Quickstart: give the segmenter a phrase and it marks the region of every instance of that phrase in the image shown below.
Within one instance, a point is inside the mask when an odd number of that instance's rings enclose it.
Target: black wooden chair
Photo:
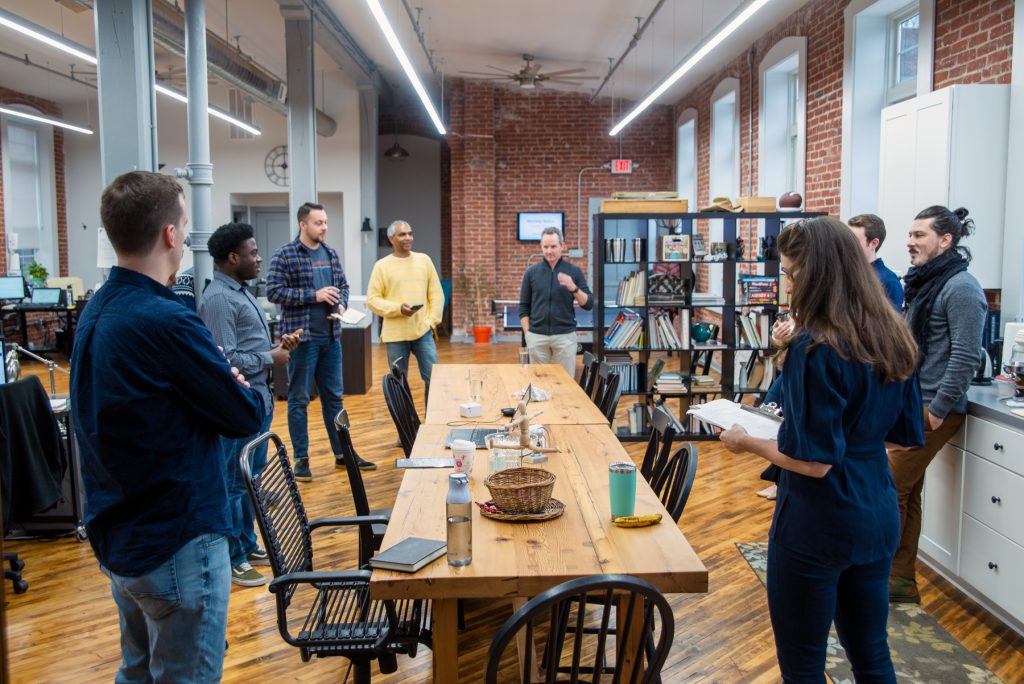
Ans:
[[[598,380],[594,398],[594,402],[602,413],[609,421],[613,422],[619,401],[621,397],[621,375],[608,364],[603,362],[598,366]]]
[[[370,570],[365,566],[371,554],[372,525],[388,523],[384,516],[362,516],[308,521],[284,445],[275,433],[266,433],[246,445],[240,457],[246,486],[268,554],[274,578],[268,588],[275,595],[279,631],[286,642],[299,648],[303,662],[313,657],[343,656],[351,661],[356,684],[370,684],[370,661],[377,660],[382,674],[397,671],[397,654],[415,655],[419,643],[431,648],[430,603],[425,601],[371,600],[369,593]],[[311,534],[315,529],[357,525],[359,534],[359,562],[362,569],[341,571],[315,570]],[[249,457],[252,451],[267,441],[273,446],[266,467],[259,473],[252,473]]]
[[[391,374],[395,376],[401,383],[404,389],[412,400],[411,388],[408,379],[409,357],[400,357],[390,366]]]
[[[652,488],[675,522],[679,522],[692,488],[698,463],[698,454],[696,444],[684,444],[668,459],[654,470],[653,479],[649,479]]]
[[[651,434],[640,469],[640,473],[648,483],[652,482],[652,473],[661,468],[667,463],[671,452],[674,437],[677,433],[676,429],[677,424],[671,412],[663,406],[656,406],[651,413]]]
[[[390,373],[383,377],[382,383],[384,391],[385,400],[394,423],[398,432],[401,445],[406,457],[410,456],[420,424],[420,420],[411,398],[402,385],[400,380]]]
[[[582,369],[579,380],[579,385],[589,397],[593,398],[595,388],[597,379],[597,372],[599,364],[596,356],[589,352],[584,352]]]
[[[533,650],[535,633],[547,631],[543,649],[544,661],[548,666],[544,682],[580,682],[586,674],[586,680],[599,681],[592,673],[603,671],[607,658],[613,606],[622,604],[618,601],[624,594],[626,598],[624,627],[622,633],[614,636],[615,649],[612,681],[618,681],[627,658],[637,664],[629,681],[650,684],[658,679],[674,638],[674,620],[671,607],[662,594],[646,581],[623,575],[595,575],[565,582],[531,599],[506,622],[493,641],[489,650],[485,678],[486,684],[496,684],[503,655],[521,631],[525,631],[525,652],[521,670],[521,682],[532,682],[529,672],[534,669]],[[583,658],[583,636],[596,632],[596,643],[593,654]],[[641,622],[638,634],[630,633],[638,610]],[[600,609],[588,610],[579,608],[600,601]],[[558,677],[558,672],[564,672],[570,678]]]
[[[347,411],[343,408],[334,419],[334,426],[342,448],[342,455],[345,465],[352,494],[355,511],[357,516],[370,516],[390,518],[392,509],[370,510],[361,470],[358,466],[359,458],[353,444],[350,432]],[[378,551],[386,531],[386,524],[373,524],[371,528],[372,532],[372,544],[371,551]]]

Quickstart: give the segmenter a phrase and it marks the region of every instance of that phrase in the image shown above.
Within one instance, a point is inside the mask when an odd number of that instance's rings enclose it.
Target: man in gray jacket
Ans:
[[[919,377],[925,408],[924,422],[926,441],[924,446],[915,448],[890,448],[889,461],[897,491],[901,518],[901,540],[894,559],[890,577],[890,601],[919,603],[920,598],[916,584],[916,561],[921,525],[921,493],[927,467],[936,454],[963,424],[967,407],[967,390],[982,358],[982,332],[987,309],[986,299],[978,281],[966,271],[971,253],[958,242],[973,231],[973,221],[967,219],[968,210],[933,206],[919,212],[912,225],[908,245],[912,266],[904,278],[906,317],[920,349]]]
[[[521,287],[519,313],[531,362],[539,364],[556,363],[562,365],[571,377],[575,376],[577,341],[574,305],[578,304],[587,311],[593,308],[593,298],[580,268],[561,258],[564,246],[562,232],[553,226],[543,229],[541,236],[542,261],[526,270]]]

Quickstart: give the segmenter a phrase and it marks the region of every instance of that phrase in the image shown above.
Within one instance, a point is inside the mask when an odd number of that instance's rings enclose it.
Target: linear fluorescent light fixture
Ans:
[[[4,26],[94,65],[98,64],[97,58],[90,50],[44,28],[26,21],[11,13],[0,9],[0,26]],[[223,120],[256,136],[261,135],[261,131],[247,123],[211,106],[207,106],[209,115]],[[184,94],[159,84],[154,84],[155,91],[184,103],[189,102]],[[73,126],[54,120],[46,120],[44,122],[92,135],[93,131]],[[21,112],[4,110],[5,112],[31,119],[32,117]],[[34,120],[44,121],[38,117]]]
[[[257,136],[262,134],[260,130],[243,121],[232,116],[212,106],[208,106],[208,115],[218,118],[246,131],[251,134]],[[186,95],[176,90],[160,84],[155,84],[154,88],[156,92],[167,96],[182,103],[187,104],[188,100]]]
[[[745,7],[741,9],[725,22],[721,29],[684,59],[661,83],[636,106],[617,124],[610,130],[609,135],[614,137],[652,104],[667,90],[694,67],[759,10],[772,0],[754,0]]]
[[[91,135],[95,132],[90,129],[78,126],[59,120],[32,114],[21,111],[0,106],[0,113],[29,120],[51,125],[81,133]]]
[[[384,12],[379,0],[366,0],[368,6],[384,35],[392,50],[398,59],[404,71],[419,97],[438,131],[442,135],[446,134],[445,128],[422,83],[409,60]]]

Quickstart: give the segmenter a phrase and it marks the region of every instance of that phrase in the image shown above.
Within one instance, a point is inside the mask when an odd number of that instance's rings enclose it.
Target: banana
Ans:
[[[650,514],[639,516],[621,516],[613,519],[613,524],[617,526],[630,528],[635,527],[644,527],[660,523],[662,516],[661,514]]]

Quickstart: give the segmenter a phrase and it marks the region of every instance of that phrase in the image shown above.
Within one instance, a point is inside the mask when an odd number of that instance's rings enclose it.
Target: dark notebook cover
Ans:
[[[369,562],[372,567],[407,572],[415,572],[430,562],[445,554],[447,542],[414,537],[410,537],[371,558]]]

